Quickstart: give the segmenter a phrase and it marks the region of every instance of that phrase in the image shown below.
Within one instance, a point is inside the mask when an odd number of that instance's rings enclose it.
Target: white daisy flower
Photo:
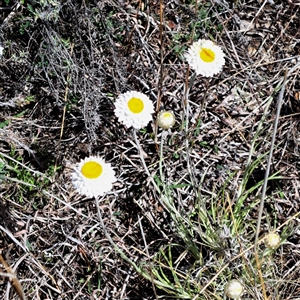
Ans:
[[[175,121],[175,117],[173,112],[171,111],[162,111],[158,114],[157,121],[158,119],[158,124],[161,128],[165,129],[169,129],[170,128],[174,125]]]
[[[240,299],[244,291],[244,288],[240,281],[233,279],[228,282],[225,287],[225,292],[226,296],[230,298],[231,299]]]
[[[185,57],[191,68],[195,70],[197,75],[202,75],[207,77],[211,77],[215,74],[219,73],[222,69],[222,68],[225,63],[224,54],[221,48],[213,43],[212,41],[208,40],[200,40],[192,44],[188,51],[185,55]]]
[[[134,91],[129,91],[125,93],[120,95],[115,102],[115,114],[118,118],[120,122],[124,123],[128,128],[132,126],[136,129],[139,129],[147,125],[152,119],[152,113],[154,113],[153,103],[146,95],[140,92]]]
[[[72,174],[72,181],[75,188],[79,193],[88,197],[94,197],[101,196],[112,189],[112,183],[116,181],[115,173],[110,164],[105,162],[103,159],[97,156],[91,156],[84,159],[77,163]]]
[[[269,249],[274,249],[278,248],[281,242],[280,235],[277,233],[271,233],[267,235],[265,239],[265,243]]]

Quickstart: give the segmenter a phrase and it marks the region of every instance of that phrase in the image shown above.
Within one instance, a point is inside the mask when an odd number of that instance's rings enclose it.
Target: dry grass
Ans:
[[[299,5],[285,1],[122,1],[15,1],[0,1],[0,43],[5,47],[0,62],[0,212],[0,299],[13,299],[37,299],[223,299],[225,283],[231,278],[241,278],[245,287],[244,299],[299,299],[299,172],[299,68],[294,68],[300,56]],[[143,91],[161,109],[174,110],[177,122],[167,133],[156,128],[155,120],[136,134],[119,124],[113,112],[115,97],[129,90]],[[69,179],[72,165],[90,154],[99,154],[112,164],[118,177],[113,190],[98,201],[80,196],[74,190]],[[200,38],[212,39],[225,51],[226,65],[220,74],[209,79],[197,75],[186,100],[186,86],[193,75],[182,57],[190,43]],[[277,130],[269,180],[260,229],[257,225],[260,197],[273,131],[278,98],[285,72],[292,69],[287,82]],[[261,240],[270,231],[280,231],[283,244],[275,251],[268,250]],[[256,263],[254,253],[255,234],[260,231],[257,251],[261,268]],[[22,290],[14,288],[19,282]]]

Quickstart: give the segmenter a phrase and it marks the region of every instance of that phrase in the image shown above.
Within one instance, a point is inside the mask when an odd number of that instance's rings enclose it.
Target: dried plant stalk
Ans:
[[[21,300],[25,300],[26,299],[23,292],[21,285],[18,279],[15,274],[11,268],[4,259],[0,253],[0,262],[4,267],[6,271],[10,276],[9,277],[10,282],[11,282],[13,287],[20,298]]]

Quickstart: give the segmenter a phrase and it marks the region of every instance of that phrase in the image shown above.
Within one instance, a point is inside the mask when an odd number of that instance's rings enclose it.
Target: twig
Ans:
[[[161,101],[162,90],[163,76],[163,70],[164,72],[163,65],[163,20],[163,2],[164,1],[160,0],[160,23],[159,30],[160,48],[160,75],[158,85],[158,93],[157,102],[156,111],[157,113],[160,109]]]
[[[11,268],[6,262],[0,253],[0,262],[4,267],[7,273],[8,274],[1,274],[4,275],[8,275],[10,282],[11,280],[12,285],[17,293],[21,300],[25,300],[26,299],[24,294],[20,283],[18,279],[15,274]]]
[[[156,113],[158,113],[160,109],[161,105],[162,89],[163,80],[164,72],[163,59],[164,61],[163,54],[163,41],[164,43],[163,36],[163,2],[164,1],[160,0],[160,24],[159,28],[160,48],[160,73],[158,84],[158,91],[156,109]],[[156,148],[158,151],[157,141],[158,123],[156,120],[155,125],[154,140],[155,142]]]

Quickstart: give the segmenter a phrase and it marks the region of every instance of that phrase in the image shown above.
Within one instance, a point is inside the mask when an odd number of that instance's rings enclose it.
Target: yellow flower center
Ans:
[[[142,112],[144,108],[144,103],[140,98],[136,98],[135,97],[131,98],[128,102],[128,106],[130,111],[133,113],[137,114]]]
[[[169,112],[164,112],[162,115],[163,118],[166,119],[173,119],[173,115]]]
[[[97,162],[93,161],[89,161],[84,164],[81,169],[81,173],[84,174],[82,175],[89,179],[94,179],[99,177],[102,173],[103,169],[101,165]]]
[[[206,48],[202,48],[199,53],[201,59],[205,62],[209,63],[214,61],[215,59],[215,53],[210,49]]]

